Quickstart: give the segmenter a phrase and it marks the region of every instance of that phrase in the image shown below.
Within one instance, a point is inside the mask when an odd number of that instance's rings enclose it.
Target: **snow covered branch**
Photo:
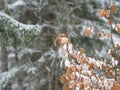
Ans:
[[[12,44],[13,43],[13,39],[16,39],[17,41],[17,39],[22,42],[23,41],[25,40],[23,39],[30,39],[30,37],[34,37],[32,36],[36,35],[41,32],[42,28],[42,26],[38,25],[31,25],[23,24],[17,21],[11,17],[4,13],[0,12],[0,38],[1,36],[0,42],[3,43],[8,44]],[[9,43],[7,42],[12,41]]]
[[[120,69],[117,68],[118,62],[118,60],[116,59],[114,59],[109,62],[107,61],[109,60],[99,60],[94,58],[88,57],[87,57],[84,49],[82,47],[79,52],[75,50],[72,43],[70,43],[68,38],[66,34],[59,34],[57,38],[56,37],[56,42],[61,46],[62,52],[64,55],[66,59],[65,60],[65,64],[66,73],[61,76],[61,81],[64,85],[63,90],[92,90],[118,90],[120,89],[120,85],[117,80],[114,79],[116,76],[118,80],[119,77],[119,73]],[[115,68],[117,73],[116,75],[115,73]],[[119,44],[118,46],[115,48],[119,48]],[[77,64],[76,62],[77,60]]]

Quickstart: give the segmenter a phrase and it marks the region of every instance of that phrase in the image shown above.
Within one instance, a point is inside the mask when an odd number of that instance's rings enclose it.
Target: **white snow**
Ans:
[[[8,71],[9,72],[0,73],[0,88],[2,84],[4,88],[5,85],[6,87],[6,85],[10,78],[14,77],[16,72],[20,69],[16,67],[13,68]],[[7,83],[4,83],[5,82]]]
[[[115,60],[113,57],[111,62],[113,67],[116,66],[117,66],[118,62],[118,60]]]
[[[30,25],[21,23],[17,21],[11,17],[6,14],[2,12],[0,12],[0,21],[2,19],[6,19],[4,20],[8,19],[8,22],[6,23],[14,23],[15,26],[19,26],[19,28],[17,28],[17,32],[23,30],[30,30],[35,29],[36,30],[35,33],[38,34],[36,33],[41,32],[41,29],[45,26],[43,25],[39,26],[41,25]]]
[[[25,6],[27,4],[22,0],[18,0],[12,4],[8,4],[8,8],[13,9],[14,9],[18,6],[23,6],[21,5]]]
[[[65,61],[65,66],[68,67],[70,66],[70,62],[67,58]]]
[[[71,55],[73,52],[73,46],[71,42],[69,45],[68,43],[68,50]]]
[[[120,36],[115,34],[112,34],[113,41],[115,46],[118,44],[120,44]]]
[[[32,67],[28,69],[27,73],[30,73],[35,74],[37,72],[37,68],[36,67]]]
[[[89,60],[88,63],[95,63],[96,62],[95,58],[88,57]]]
[[[63,47],[64,50],[67,50],[67,44],[64,44]]]
[[[116,25],[114,24],[112,24],[112,28],[115,29]]]

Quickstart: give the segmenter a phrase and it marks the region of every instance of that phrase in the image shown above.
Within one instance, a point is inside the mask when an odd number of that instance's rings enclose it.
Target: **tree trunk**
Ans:
[[[13,46],[14,50],[15,57],[16,65],[18,62],[18,53],[17,48],[16,39]]]
[[[8,71],[8,66],[7,57],[8,59],[7,54],[7,48],[3,45],[1,49],[1,71],[3,72]]]

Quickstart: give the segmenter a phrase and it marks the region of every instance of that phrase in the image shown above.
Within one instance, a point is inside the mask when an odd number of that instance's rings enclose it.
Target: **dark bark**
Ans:
[[[17,44],[15,39],[13,47],[14,47],[15,60],[17,64],[18,61],[18,57]]]
[[[0,0],[0,12],[4,7],[4,1],[2,0]]]
[[[7,57],[8,59],[7,54],[7,48],[3,45],[1,49],[1,71],[3,72],[8,71],[8,64]]]

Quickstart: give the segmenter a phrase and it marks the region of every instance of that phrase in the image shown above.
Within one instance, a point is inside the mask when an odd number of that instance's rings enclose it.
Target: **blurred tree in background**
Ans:
[[[101,30],[110,31],[110,26],[106,24],[106,20],[104,17],[101,21],[98,17],[98,13],[101,8],[107,8],[111,3],[115,2],[120,11],[120,2],[116,0],[89,0],[0,0],[0,39],[1,51],[0,62],[1,60],[0,67],[0,89],[3,90],[62,90],[62,85],[60,81],[60,77],[65,71],[61,66],[65,60],[61,50],[55,44],[55,39],[58,34],[63,33],[67,34],[70,40],[75,46],[75,48],[79,48],[83,47],[86,51],[86,55],[97,58],[106,58],[108,50],[112,47],[111,40],[105,39],[99,39],[94,37],[96,36],[90,37],[86,37],[84,34],[84,30],[88,27],[94,26],[97,31]],[[117,32],[113,32],[113,39],[114,43],[120,42],[120,36]],[[114,23],[119,23],[120,19],[119,11],[115,16]]]

